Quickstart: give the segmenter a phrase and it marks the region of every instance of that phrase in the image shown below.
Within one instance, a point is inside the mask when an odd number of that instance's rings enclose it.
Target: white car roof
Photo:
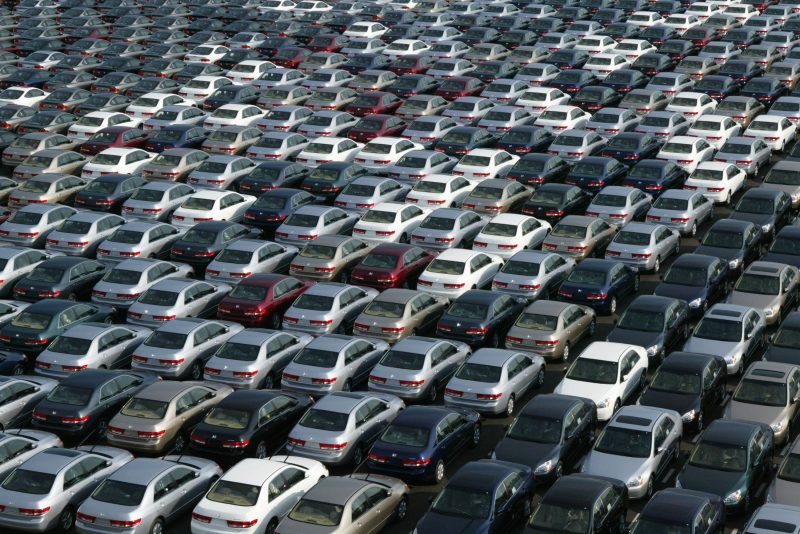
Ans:
[[[438,255],[436,259],[448,260],[453,261],[467,262],[478,254],[482,254],[484,253],[471,250],[458,248],[451,248],[453,249],[448,249]]]
[[[601,341],[596,341],[587,346],[577,358],[588,358],[598,360],[614,362],[618,362],[624,354],[630,350],[634,350],[638,349],[637,352],[642,351],[641,347],[637,347],[629,344]]]

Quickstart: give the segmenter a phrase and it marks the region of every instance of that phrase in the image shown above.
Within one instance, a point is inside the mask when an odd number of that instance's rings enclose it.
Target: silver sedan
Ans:
[[[204,372],[204,380],[224,383],[236,389],[274,389],[279,382],[282,371],[297,354],[301,350],[315,338],[308,334],[283,332],[263,329],[246,329],[233,336],[214,353],[205,365]]]
[[[695,191],[688,190],[670,189],[658,197],[646,215],[646,221],[652,223],[658,223],[677,230],[683,235],[696,236],[698,227],[703,223],[714,218],[714,203],[702,194]]]
[[[760,139],[755,138],[738,137],[732,137],[726,141],[714,156],[714,161],[733,164],[743,170],[748,174],[755,177],[760,169],[764,168],[769,164],[771,156],[771,149]]]
[[[23,278],[29,273],[38,265],[45,260],[61,254],[35,250],[20,246],[0,246],[0,262],[3,266],[0,270],[0,295],[7,295],[12,293],[13,288],[17,281]]]
[[[247,276],[256,273],[278,273],[287,271],[292,260],[298,253],[298,247],[259,240],[249,239],[241,239],[226,245],[207,267],[205,273],[205,280],[229,283],[237,283]]]
[[[576,261],[572,258],[566,257],[561,254],[529,250],[524,250],[515,254],[505,262],[495,276],[492,282],[492,290],[524,297],[530,300],[555,295],[562,281],[566,279],[575,267]]]
[[[75,213],[59,227],[48,235],[45,246],[46,250],[72,256],[93,257],[98,246],[102,241],[109,237],[120,227],[125,224],[126,220],[117,215],[88,211]]]
[[[282,330],[304,332],[314,335],[318,335],[330,333],[344,333],[351,328],[356,318],[363,310],[379,293],[376,289],[370,288],[353,286],[341,283],[327,282],[313,285],[295,300],[284,314],[282,322]]]
[[[168,257],[173,243],[185,233],[185,229],[180,229],[167,223],[143,221],[132,221],[121,226],[107,239],[101,242],[97,248],[97,260],[106,264],[112,264],[131,258],[164,258]]]
[[[131,324],[156,327],[166,322],[185,317],[214,317],[219,303],[232,288],[229,284],[194,280],[189,278],[171,278],[157,282],[143,293],[129,308],[127,314],[127,322]]]
[[[0,457],[0,478],[5,479],[9,472],[23,463],[39,452],[54,447],[63,447],[63,442],[57,435],[44,431],[15,429],[11,432],[0,432],[0,450],[6,451]]]
[[[8,377],[2,376],[0,380],[0,429],[11,428],[29,423],[34,407],[49,394],[58,383],[55,379],[29,376]]]
[[[185,184],[159,180],[148,183],[138,189],[123,203],[122,212],[125,216],[140,219],[159,221],[166,221],[170,219],[172,212],[176,209],[195,192],[195,189]]]
[[[420,246],[439,249],[444,249],[460,247],[467,247],[489,221],[471,211],[451,208],[438,208],[429,214],[414,231],[411,237],[411,243]]]
[[[585,215],[597,217],[621,226],[634,220],[641,220],[652,204],[652,196],[634,187],[618,186],[608,186],[601,189],[586,209]]]
[[[193,276],[193,268],[185,264],[152,259],[129,259],[124,260],[108,270],[101,280],[93,287],[91,298],[92,302],[113,306],[118,309],[127,309],[140,295],[159,281],[166,278],[176,278]]]
[[[642,270],[651,270],[658,273],[663,261],[672,255],[680,254],[680,233],[661,224],[645,223],[629,223],[616,235],[606,249],[605,255],[606,259],[616,260],[636,267]]]
[[[291,214],[275,231],[275,242],[287,245],[302,245],[322,235],[337,234],[344,234],[352,229],[359,217],[357,213],[347,212],[339,208],[319,205],[303,205]]]
[[[64,220],[78,212],[73,208],[57,204],[32,204],[20,209],[0,225],[0,241],[2,241],[21,246],[28,246],[32,248],[43,248],[47,235],[62,224]]]

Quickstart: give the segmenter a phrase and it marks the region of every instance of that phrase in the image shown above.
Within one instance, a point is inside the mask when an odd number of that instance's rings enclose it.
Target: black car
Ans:
[[[147,180],[140,176],[124,174],[111,174],[100,176],[94,179],[75,196],[74,202],[76,206],[98,211],[106,211],[120,214],[123,203],[140,187],[146,184]]]
[[[729,263],[729,274],[731,278],[737,278],[744,268],[753,261],[759,258],[761,254],[763,236],[761,226],[745,220],[736,220],[730,218],[717,220],[712,226],[700,242],[700,246],[695,249],[696,253],[717,257]]]
[[[645,160],[653,159],[660,150],[661,146],[661,142],[654,135],[647,133],[623,132],[611,138],[600,154],[605,157],[615,158],[619,161],[629,165]]]
[[[551,64],[561,69],[581,69],[591,56],[586,51],[567,49],[563,49],[552,53],[543,63]]]
[[[633,63],[630,68],[639,71],[644,74],[651,76],[659,74],[663,72],[670,71],[677,65],[678,61],[669,55],[662,53],[647,53],[638,57]]]
[[[774,447],[773,433],[768,424],[727,419],[714,421],[701,435],[691,452],[688,461],[678,475],[677,482],[681,488],[711,493],[723,498],[727,513],[743,512],[747,513],[750,509],[753,496],[761,484],[771,476]]]
[[[677,188],[681,188],[688,176],[686,171],[673,162],[649,159],[636,163],[630,170],[623,184],[623,185],[638,188],[656,197],[668,189]]]
[[[718,38],[720,34],[718,29],[714,27],[700,25],[689,29],[682,35],[682,39],[688,40],[699,47],[704,47]]]
[[[529,28],[540,36],[550,33],[563,31],[566,27],[566,23],[561,19],[553,17],[543,17],[541,18],[537,18],[532,21]]]
[[[760,101],[764,105],[769,107],[780,97],[789,94],[789,88],[778,79],[770,77],[758,77],[750,80],[743,86],[739,94],[741,96],[753,97]]]
[[[792,217],[791,208],[791,199],[785,192],[771,189],[751,188],[744,193],[729,216],[730,219],[751,222],[759,226],[766,241],[771,241],[777,231],[789,223]]]
[[[766,361],[791,364],[792,365],[800,365],[800,311],[796,311],[786,315],[777,332],[772,336],[770,345],[762,358]]]
[[[195,149],[199,148],[207,139],[208,132],[200,126],[189,124],[175,124],[163,128],[155,132],[145,145],[145,149],[151,152],[161,152],[165,150],[174,148]]]
[[[361,54],[353,56],[346,64],[340,67],[340,68],[349,72],[355,75],[366,70],[383,70],[391,63],[391,59],[387,55],[376,53],[371,54]]]
[[[492,457],[498,460],[519,463],[533,468],[534,478],[537,483],[549,483],[578,468],[580,462],[593,445],[597,423],[595,404],[589,399],[557,394],[539,394],[525,405],[494,449]]]
[[[240,224],[228,221],[204,221],[196,224],[177,240],[173,242],[170,252],[170,258],[174,261],[186,263],[196,267],[206,267],[225,246],[237,240],[260,233],[250,229]]]
[[[541,534],[557,532],[577,532],[591,534],[624,534],[625,530],[625,519],[627,507],[627,489],[624,482],[614,479],[584,474],[573,474],[557,480],[545,494],[530,519],[524,531],[525,534]]]
[[[664,356],[682,345],[689,336],[689,309],[686,302],[673,298],[650,295],[639,295],[630,303],[613,329],[607,337],[607,341],[637,345],[645,348],[650,362],[658,365]]]
[[[254,104],[258,99],[260,95],[258,91],[252,86],[248,85],[238,85],[230,84],[219,88],[203,102],[203,109],[207,111],[213,111],[222,106],[228,104]]]
[[[800,227],[792,225],[793,226],[786,226],[777,233],[763,259],[765,261],[788,264],[800,268]]]
[[[596,193],[607,186],[620,184],[628,172],[628,168],[616,159],[608,157],[596,156],[589,156],[581,159],[570,169],[564,181],[567,184],[575,185],[588,192]]]
[[[614,40],[619,41],[626,39],[636,39],[642,30],[637,25],[623,22],[620,22],[607,25],[603,31],[599,32],[598,35],[604,35],[612,37]]]
[[[521,212],[527,215],[531,215],[554,224],[567,215],[582,214],[591,202],[592,194],[579,187],[567,184],[551,183],[545,183],[537,190],[523,206]]]
[[[316,202],[315,196],[302,190],[281,187],[269,190],[262,194],[246,212],[244,218],[246,224],[259,228],[267,233],[266,237],[274,238],[274,232],[292,212],[304,205],[312,204]]]
[[[41,88],[52,77],[52,73],[46,70],[31,68],[19,68],[9,76],[0,81],[0,89],[3,89],[14,86],[34,87]]]
[[[544,153],[551,143],[554,137],[552,132],[543,128],[531,126],[515,126],[500,138],[495,145],[495,149],[501,149],[518,156],[523,156],[530,153]]]
[[[544,153],[523,155],[512,167],[506,175],[507,178],[516,180],[530,187],[539,187],[542,183],[561,182],[565,178],[571,167],[568,163],[556,155],[552,155]]]
[[[13,293],[15,298],[30,302],[36,302],[42,299],[57,298],[73,299],[80,297],[88,299],[91,294],[92,287],[102,278],[106,271],[106,266],[94,260],[80,257],[60,256],[47,259],[39,264],[15,284]]]
[[[672,59],[678,62],[688,56],[696,55],[700,48],[690,41],[681,39],[671,39],[662,43],[658,49],[658,53],[667,55]]]
[[[610,88],[619,93],[625,93],[639,88],[643,88],[649,83],[649,78],[640,71],[632,69],[619,69],[610,73],[601,83],[602,86]]]
[[[184,84],[198,76],[220,76],[227,72],[217,65],[212,63],[189,63],[173,76],[173,79],[179,83]]]
[[[514,298],[509,295],[488,290],[472,289],[463,294],[451,303],[449,307],[440,318],[436,326],[436,335],[441,338],[461,341],[474,346],[486,345],[492,347],[501,347],[506,333],[525,306],[525,302]]]
[[[450,156],[460,157],[474,149],[479,148],[486,148],[495,146],[497,138],[485,129],[471,126],[459,126],[449,130],[433,144],[434,150],[442,152]]]
[[[579,107],[585,111],[592,113],[606,107],[615,107],[622,100],[622,96],[613,88],[601,86],[591,86],[580,89],[570,100],[570,105]]]
[[[725,518],[725,509],[722,498],[707,492],[668,488],[658,492],[648,501],[644,508],[628,529],[630,534],[647,534],[652,532],[667,531],[672,528],[688,534],[714,534],[723,530]]]
[[[244,456],[260,458],[265,458],[282,447],[289,432],[313,403],[313,399],[307,395],[275,390],[237,390],[218,403],[194,429],[189,440],[189,448],[203,455],[218,457],[236,458]]]
[[[505,79],[514,78],[520,67],[516,64],[511,62],[500,60],[479,62],[477,68],[470,72],[470,76],[475,77],[486,83],[501,79]]]
[[[87,369],[63,378],[53,391],[35,407],[31,421],[33,428],[54,433],[66,441],[78,441],[93,433],[100,439],[104,438],[108,422],[132,396],[145,387],[159,380],[158,375],[127,370]]]
[[[718,75],[727,76],[743,83],[763,74],[765,69],[753,60],[747,59],[732,59],[724,63],[718,73]]]
[[[547,87],[552,87],[570,95],[574,95],[584,88],[590,86],[596,85],[600,82],[592,72],[584,70],[577,69],[575,70],[563,70],[554,78],[546,83]]]
[[[729,76],[715,75],[707,75],[698,81],[691,91],[705,94],[716,99],[721,99],[738,94],[742,86],[741,82]]]
[[[358,177],[368,175],[368,170],[358,164],[347,162],[328,162],[320,165],[312,170],[302,181],[301,188],[328,202],[332,202],[335,197],[339,194],[345,186]]]
[[[251,172],[242,179],[239,185],[239,191],[244,194],[257,195],[264,191],[280,187],[299,188],[311,171],[309,167],[301,164],[282,160],[268,161],[259,163]]]
[[[638,402],[642,405],[674,410],[681,414],[685,430],[690,426],[698,433],[703,430],[707,421],[715,417],[722,402],[727,394],[726,389],[727,365],[721,356],[676,351],[668,355],[661,364],[649,384],[643,392]]]
[[[762,36],[758,31],[754,29],[734,28],[729,31],[723,36],[720,39],[721,41],[734,43],[738,48],[742,49],[755,44],[759,44],[762,40]]]
[[[726,297],[729,290],[729,274],[728,261],[709,255],[692,253],[679,256],[671,265],[654,291],[654,295],[676,298],[688,303],[692,319],[698,319],[703,316],[707,308]]]
[[[88,99],[87,99],[74,108],[74,114],[79,117],[94,111],[123,111],[132,101],[123,95],[112,92],[93,93]]]
[[[429,94],[434,92],[440,83],[433,77],[422,74],[403,74],[385,90],[402,98],[423,94]]]
[[[472,26],[464,30],[464,33],[452,40],[459,40],[471,46],[484,43],[493,43],[502,35],[499,31],[493,28],[489,27]],[[490,21],[495,20],[490,18]]]

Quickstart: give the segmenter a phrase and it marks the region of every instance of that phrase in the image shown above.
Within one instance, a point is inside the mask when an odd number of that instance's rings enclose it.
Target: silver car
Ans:
[[[297,85],[279,85],[274,87],[264,90],[258,100],[257,105],[263,109],[268,110],[274,107],[282,105],[290,105],[294,104],[301,105],[309,99],[313,93],[310,89]]]
[[[166,322],[185,317],[214,317],[219,303],[232,288],[230,285],[216,282],[200,281],[189,278],[169,278],[158,281],[149,288],[132,303],[127,312],[127,323],[145,326],[158,327]]]
[[[382,178],[374,176],[361,176],[346,185],[335,199],[334,206],[358,212],[363,214],[372,208],[386,202],[399,201],[406,196],[410,188],[407,184],[402,184],[391,178]]]
[[[267,131],[262,135],[261,139],[249,147],[246,153],[246,157],[257,161],[286,160],[292,158],[304,150],[310,141],[304,136],[293,132]]]
[[[14,169],[13,178],[21,180],[32,178],[44,174],[77,174],[87,162],[86,156],[73,151],[61,149],[46,149],[34,153],[29,156]],[[31,191],[21,190],[20,193],[24,191],[26,195],[17,195],[27,200],[47,191]]]
[[[275,231],[275,241],[284,245],[302,246],[321,235],[347,234],[358,220],[359,216],[356,212],[347,212],[339,208],[314,204],[302,206],[291,214]]]
[[[315,338],[308,334],[284,332],[272,330],[250,328],[242,331],[232,337],[213,354],[206,364],[204,370],[204,380],[223,383],[238,389],[273,389],[279,384],[282,371],[297,354]]]
[[[328,395],[318,401],[301,419],[289,433],[286,449],[289,454],[310,458],[326,464],[343,465],[349,463],[357,467],[363,462],[372,443],[391,422],[406,405],[395,395],[367,392],[336,392]]]
[[[457,164],[457,160],[446,155],[444,153],[430,150],[412,150],[407,152],[395,163],[388,165],[385,170],[389,177],[402,181],[413,183],[433,174],[447,174]]]
[[[132,357],[131,368],[153,372],[164,378],[175,378],[188,377],[193,380],[200,380],[203,374],[204,364],[216,350],[230,338],[244,329],[240,324],[224,321],[210,321],[194,318],[183,318],[168,322],[150,334],[146,340],[138,347]]]
[[[764,168],[769,164],[771,155],[771,149],[761,139],[736,136],[728,139],[714,155],[714,161],[732,164],[743,170],[751,176],[756,177],[760,169]]]
[[[211,156],[204,151],[190,148],[170,148],[157,155],[153,160],[149,162],[142,168],[141,173],[146,179],[157,179],[175,181],[180,181],[185,180],[188,175]]]
[[[683,351],[720,355],[724,357],[729,375],[740,374],[766,345],[766,319],[762,311],[744,306],[731,304],[716,304],[708,310],[684,345]]]
[[[0,526],[17,531],[40,532],[55,529],[68,532],[74,526],[76,509],[106,477],[133,459],[133,454],[120,448],[93,445],[69,449],[54,447],[39,452],[23,463],[8,475],[0,486]]]
[[[429,214],[414,231],[411,236],[411,243],[417,245],[430,248],[443,249],[466,247],[471,244],[474,239],[489,221],[481,217],[472,211],[452,208],[438,208]]]
[[[496,105],[488,99],[480,97],[459,97],[452,102],[443,112],[443,116],[451,118],[458,123],[462,125],[468,125],[480,120]]]
[[[434,142],[444,136],[446,132],[459,125],[454,119],[437,115],[428,115],[417,117],[402,133],[402,137],[414,142],[421,144],[424,148],[429,148],[433,146]],[[438,112],[443,111],[440,108]]]
[[[751,307],[762,311],[768,325],[780,325],[785,315],[797,307],[800,288],[800,271],[795,267],[784,264],[765,261],[755,261],[746,268],[739,278],[727,299],[728,303]]]
[[[350,328],[358,315],[378,294],[377,290],[371,288],[351,286],[346,284],[331,282],[315,284],[297,298],[284,314],[282,322],[282,330],[304,332],[316,335],[326,334],[335,332],[344,333]]]
[[[312,139],[321,136],[338,136],[342,135],[360,120],[349,113],[342,111],[323,111],[317,111],[312,115],[306,118],[303,122],[297,129],[298,133]]]
[[[30,305],[30,303],[12,300],[0,300],[0,327],[11,321]]]
[[[425,401],[433,403],[438,400],[440,391],[456,371],[473,352],[467,343],[451,340],[442,340],[418,336],[411,336],[400,341],[385,353],[369,375],[368,390],[396,395],[407,402],[418,402]]]
[[[43,132],[34,132],[15,139],[2,153],[2,164],[12,167],[20,164],[29,156],[34,153],[49,148],[55,148],[68,150],[73,148],[77,145],[64,135],[59,133]]]
[[[777,470],[777,473],[767,491],[765,499],[767,503],[776,503],[769,506],[785,506],[794,512],[800,501],[800,479],[798,479],[798,468],[800,468],[800,438],[797,438],[791,445],[783,460]]]
[[[484,414],[503,414],[510,416],[514,414],[517,399],[521,399],[531,387],[540,387],[544,384],[545,362],[541,356],[513,350],[482,348],[472,354],[460,368],[446,386],[444,398],[445,405],[469,408]]]
[[[122,527],[129,534],[147,534],[163,532],[167,519],[173,519],[191,510],[202,498],[213,482],[221,476],[223,471],[214,461],[186,455],[169,455],[162,458],[137,458],[118,469],[105,479],[80,506],[77,511],[76,531],[82,534],[104,534],[116,532]]]
[[[568,215],[554,225],[552,230],[542,245],[542,250],[557,252],[581,260],[602,252],[615,236],[619,229],[615,224],[591,217],[578,215]]]
[[[305,346],[284,369],[281,382],[281,389],[319,396],[335,391],[351,391],[356,387],[367,382],[372,369],[390,346],[385,341],[374,339],[364,339],[353,336],[331,334],[318,337]]]
[[[555,253],[530,250],[523,250],[515,254],[507,260],[494,277],[492,283],[492,290],[502,292],[532,300],[539,298],[545,298],[555,295],[562,281],[566,279],[575,267],[576,261],[572,258]]]
[[[642,219],[652,203],[652,196],[642,192],[639,188],[622,186],[606,186],[595,196],[590,204],[586,209],[585,215],[601,218],[609,222],[619,225],[623,225],[635,220]]]
[[[36,374],[57,379],[64,378],[86,369],[111,369],[126,368],[130,366],[132,352],[150,335],[151,329],[128,325],[110,325],[103,323],[86,322],[76,325],[55,338],[42,353],[37,356],[35,367]]]
[[[49,394],[59,382],[50,378],[27,376],[18,376],[8,377],[3,375],[0,379],[0,429],[12,428],[29,424],[34,407]]]
[[[73,208],[57,204],[32,204],[21,208],[8,219],[0,225],[0,241],[16,245],[34,248],[43,248],[47,236],[68,218],[78,212]]]
[[[8,432],[0,432],[0,478],[5,479],[9,472],[28,460],[37,453],[53,447],[63,447],[63,442],[57,435],[44,431],[16,429]]]
[[[651,497],[656,483],[671,469],[673,464],[679,457],[683,428],[680,414],[672,410],[643,406],[624,406],[612,417],[603,431],[598,437],[593,448],[582,462],[581,473],[613,478],[623,481],[628,489],[628,497],[634,499]]]
[[[248,276],[255,273],[278,273],[287,271],[292,260],[300,250],[294,246],[253,239],[240,239],[226,245],[222,250],[208,265],[205,272],[205,279],[210,281],[230,283],[236,283]]]
[[[648,211],[646,217],[646,222],[662,224],[678,231],[683,235],[696,236],[698,227],[705,222],[713,219],[714,213],[714,203],[697,191],[677,189],[669,189],[659,196]]]
[[[107,264],[113,264],[131,258],[165,258],[169,256],[171,245],[185,233],[185,229],[180,229],[166,223],[145,221],[132,221],[121,226],[108,238],[100,243],[96,250],[98,261]]]
[[[88,211],[77,213],[68,218],[63,224],[48,235],[45,247],[47,251],[60,253],[71,256],[94,257],[96,250],[101,242],[112,235],[119,228],[127,221],[118,215]]]
[[[125,310],[143,293],[153,285],[164,278],[173,278],[188,277],[193,275],[193,268],[189,265],[153,259],[142,259],[132,258],[120,262],[107,271],[101,280],[96,283],[92,291],[91,299],[94,303],[108,305]]]
[[[605,252],[605,258],[622,262],[634,266],[641,270],[659,271],[663,261],[673,255],[679,254],[680,248],[680,232],[660,224],[632,222],[624,226],[609,244]]]
[[[311,110],[303,106],[291,105],[274,107],[269,111],[265,117],[261,119],[255,124],[260,130],[284,132],[294,131],[310,117],[313,113]]]
[[[157,180],[148,183],[137,189],[122,205],[122,212],[125,217],[157,221],[169,221],[172,212],[176,209],[196,191],[186,184],[178,183],[173,183],[163,180]]]
[[[441,113],[448,106],[448,102],[440,96],[436,95],[415,95],[406,99],[393,114],[406,120],[412,120],[420,118],[424,116],[435,116]],[[416,139],[411,140],[416,141]]]
[[[0,247],[0,279],[0,295],[5,296],[10,295],[16,282],[23,278],[44,260],[57,256],[58,254],[17,246],[5,245]]]

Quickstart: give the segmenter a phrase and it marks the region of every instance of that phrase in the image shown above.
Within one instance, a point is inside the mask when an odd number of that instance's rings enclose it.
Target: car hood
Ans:
[[[641,396],[639,402],[643,405],[673,410],[681,414],[687,413],[698,406],[700,400],[698,396],[691,394],[680,394],[667,391],[655,390],[648,388]]]
[[[532,469],[536,469],[539,465],[560,454],[561,445],[559,444],[530,442],[506,437],[500,441],[495,449],[494,453],[497,460],[512,462],[529,466]]]
[[[747,213],[731,212],[728,217],[731,219],[747,221],[752,222],[760,226],[768,223],[772,223],[775,218],[775,214],[759,214]]]
[[[716,247],[707,245],[701,245],[693,252],[696,254],[702,254],[717,257],[721,259],[728,260],[736,259],[741,257],[744,252],[740,249]]]
[[[742,483],[745,476],[745,472],[730,472],[691,465],[687,464],[683,471],[680,474],[678,478],[682,488],[711,493],[719,496],[723,498],[737,489]]]
[[[662,332],[647,332],[623,329],[616,327],[608,336],[606,341],[636,345],[646,348],[655,345],[660,346],[664,341]]]
[[[584,459],[580,472],[600,476],[608,477],[626,482],[637,474],[648,458],[629,457],[593,451]]]
[[[746,306],[758,309],[766,309],[780,304],[780,300],[779,295],[764,295],[734,291],[730,295],[727,300],[728,303]]]
[[[772,406],[740,402],[732,399],[728,406],[726,415],[734,419],[762,422],[770,425],[782,421],[785,408],[784,406]]]
[[[426,534],[445,531],[449,534],[476,534],[484,532],[487,520],[483,518],[477,519],[453,515],[443,515],[429,510],[416,526],[416,531],[420,534]]]

